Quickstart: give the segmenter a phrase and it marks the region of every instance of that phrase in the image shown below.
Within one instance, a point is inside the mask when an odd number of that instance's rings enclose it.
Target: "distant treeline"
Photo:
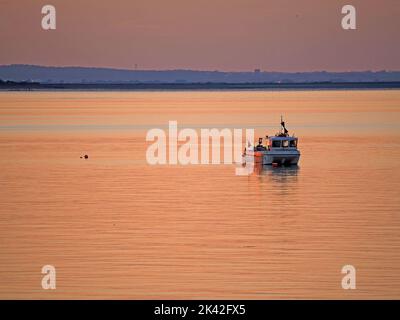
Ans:
[[[40,86],[41,86],[39,82],[25,81],[13,81],[7,80],[5,81],[0,79],[0,88],[3,89],[11,89],[16,88],[14,89],[21,88],[40,88]]]
[[[2,65],[0,68],[0,78],[5,80],[16,81],[22,81],[59,84],[63,83],[72,84],[140,84],[144,83],[157,84],[197,84],[202,83],[207,84],[211,83],[246,84],[256,84],[274,83],[278,84],[315,83],[329,82],[334,83],[339,83],[350,82],[354,83],[363,82],[396,82],[400,81],[400,71],[367,71],[345,72],[328,72],[324,71],[312,72],[275,72],[258,70],[243,72],[209,71],[187,70],[131,70],[104,68],[76,67],[50,67],[30,65]]]
[[[400,82],[344,82],[340,83],[330,82],[298,83],[101,83],[103,84],[89,83],[84,84],[80,83],[49,83],[4,81],[0,80],[0,90],[47,90],[54,91],[59,90],[82,91],[132,91],[155,90],[174,90],[178,91],[185,90],[273,90],[339,90],[364,89],[368,90],[379,89],[400,89]]]

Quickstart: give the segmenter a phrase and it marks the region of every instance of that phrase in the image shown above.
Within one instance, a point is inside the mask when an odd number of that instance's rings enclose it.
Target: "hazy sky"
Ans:
[[[242,71],[258,68],[267,71],[310,71],[319,70],[336,71],[359,70],[400,70],[400,0],[179,0],[48,0],[44,1],[28,0],[0,0],[0,64],[18,63],[63,66],[87,66],[112,67],[133,69],[136,63],[139,69],[182,69]],[[46,4],[55,5],[57,12],[57,30],[46,31],[41,28],[41,7]],[[343,30],[341,26],[341,7],[346,4],[353,4],[357,10],[357,30]]]

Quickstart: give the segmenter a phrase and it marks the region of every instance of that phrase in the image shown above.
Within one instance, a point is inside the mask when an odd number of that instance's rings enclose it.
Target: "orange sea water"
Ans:
[[[400,90],[376,91],[267,91],[163,92],[1,92],[0,100],[0,298],[129,298],[138,299],[213,298],[224,299],[319,298],[400,298]],[[289,130],[299,136],[299,147],[302,153],[299,168],[270,168],[247,177],[235,176],[235,165],[149,166],[146,161],[146,132],[151,128],[167,128],[168,120],[177,120],[179,128],[256,128],[256,137],[276,133],[283,113]],[[349,263],[357,269],[357,290],[343,290],[341,268]],[[57,290],[43,290],[41,268],[48,264],[55,266],[57,273]],[[89,160],[80,159],[83,154],[89,154]]]

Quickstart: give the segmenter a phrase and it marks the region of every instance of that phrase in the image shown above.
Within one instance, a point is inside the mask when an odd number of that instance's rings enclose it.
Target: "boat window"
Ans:
[[[289,146],[289,141],[287,140],[283,140],[282,143],[282,147],[286,148],[287,147]]]
[[[281,146],[281,141],[279,140],[273,140],[272,143],[272,147],[276,148],[280,148]]]
[[[291,140],[290,143],[290,147],[296,147],[297,145],[297,140]]]

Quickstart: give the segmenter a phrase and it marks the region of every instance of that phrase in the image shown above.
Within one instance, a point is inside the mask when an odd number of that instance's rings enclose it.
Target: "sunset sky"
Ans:
[[[179,0],[115,0],[111,1],[89,0],[50,0],[44,1],[28,0],[0,0],[0,64],[33,64],[55,66],[84,66],[134,69],[136,64],[138,69],[189,69],[202,70],[245,71],[259,68],[265,71],[283,71],[287,72],[324,70],[331,71],[372,70],[400,70],[400,0],[394,0]],[[47,4],[55,5],[57,12],[57,30],[44,31],[41,27],[41,7]],[[341,7],[346,4],[353,4],[357,10],[357,30],[342,30],[341,25]]]

